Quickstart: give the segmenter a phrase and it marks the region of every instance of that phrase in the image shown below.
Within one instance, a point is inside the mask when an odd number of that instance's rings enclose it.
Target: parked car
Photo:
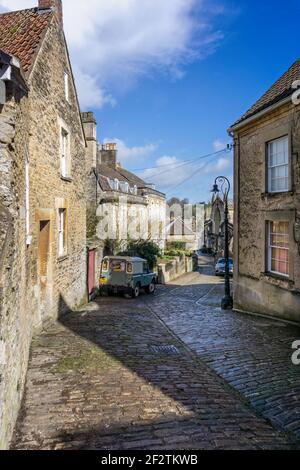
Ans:
[[[139,296],[141,289],[145,290],[147,294],[152,294],[155,292],[157,281],[157,275],[149,269],[148,263],[145,259],[134,257],[123,257],[119,256],[115,257],[111,256],[103,259],[101,266],[100,280],[99,285],[100,293],[105,294],[122,293],[133,298],[137,298]]]
[[[225,274],[225,258],[219,258],[215,266],[215,272],[216,276],[224,276]],[[233,275],[233,270],[234,266],[233,259],[231,258],[229,258],[229,273],[232,277]]]

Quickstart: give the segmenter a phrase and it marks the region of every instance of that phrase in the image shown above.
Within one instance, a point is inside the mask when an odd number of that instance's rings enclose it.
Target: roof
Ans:
[[[117,179],[120,181],[129,182],[128,178],[127,178],[121,173],[120,173],[119,169],[115,169],[107,165],[101,164],[97,167],[97,170],[98,174],[107,178],[112,179]]]
[[[137,185],[138,186],[145,185],[145,182],[140,178],[134,174],[128,171],[123,168],[119,167],[118,170],[118,172],[130,182]]]
[[[268,90],[244,115],[230,127],[233,128],[247,119],[288,97],[294,93],[295,89],[292,88],[293,83],[297,80],[300,80],[300,59],[298,59]]]
[[[142,189],[152,194],[156,194],[165,197],[165,195],[159,191],[147,188],[146,182],[134,174],[123,168],[119,166],[115,169],[112,167],[104,164],[100,164],[97,168],[97,172],[98,180],[101,186],[104,191],[110,191],[112,190],[109,184],[108,179],[112,180],[117,179],[121,182],[127,182],[132,186],[137,185],[138,189]]]
[[[23,69],[26,74],[29,73],[33,65],[40,46],[54,13],[48,10],[42,11],[37,8],[28,9],[0,14],[0,48],[6,52],[19,58]]]

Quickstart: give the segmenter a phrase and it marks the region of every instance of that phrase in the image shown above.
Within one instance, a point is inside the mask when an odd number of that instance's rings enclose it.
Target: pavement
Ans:
[[[292,342],[300,338],[300,331],[298,327],[268,319],[223,311],[219,308],[224,282],[214,276],[209,258],[203,258],[198,272],[189,274],[166,286],[160,286],[154,296],[143,295],[137,300],[127,300],[121,297],[100,298],[79,311],[70,311],[33,339],[24,400],[12,442],[11,449],[47,450],[74,449],[125,450],[272,449],[291,449],[299,447],[300,433],[300,366],[293,366],[291,360]]]

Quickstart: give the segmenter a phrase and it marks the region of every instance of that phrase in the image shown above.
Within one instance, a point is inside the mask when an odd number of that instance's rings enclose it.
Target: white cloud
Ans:
[[[212,17],[220,12],[207,9],[208,0],[84,0],[86,1],[63,0],[65,29],[78,86],[80,101],[83,108],[94,107],[101,107],[106,104],[115,105],[115,100],[110,94],[117,94],[127,89],[139,78],[157,73],[167,73],[176,79],[181,78],[184,72],[184,66],[191,61],[205,56],[214,50],[222,35],[212,27]],[[38,0],[0,0],[0,6],[11,10],[31,7],[37,5]]]
[[[219,139],[216,139],[213,143],[213,147],[216,152],[220,151],[227,147],[227,142],[225,142]]]
[[[219,158],[216,162],[212,162],[207,165],[204,169],[205,174],[216,174],[217,177],[219,173],[226,172],[232,167],[232,158],[230,157],[221,157],[223,158]]]
[[[179,160],[176,156],[162,156],[155,162],[156,168],[146,170],[140,175],[142,179],[150,183],[152,182],[156,184],[158,188],[164,189],[170,186],[174,186],[178,184],[186,178],[193,173],[193,165],[185,165],[183,161]]]
[[[118,151],[118,161],[125,165],[129,163],[131,164],[136,162],[141,163],[145,157],[149,156],[157,149],[157,145],[152,143],[144,146],[140,146],[130,147],[122,140],[117,138],[111,139],[106,138],[103,143],[116,143]]]
[[[192,163],[187,164],[179,159],[175,156],[163,156],[156,161],[157,168],[145,170],[140,176],[148,182],[152,182],[156,184],[158,189],[167,190],[171,193],[173,188],[176,189],[177,185],[184,189],[188,189],[196,184],[203,183],[207,179],[207,175],[214,177],[224,172],[225,173],[232,168],[232,155],[220,158],[219,159]],[[204,174],[206,178],[202,178]]]

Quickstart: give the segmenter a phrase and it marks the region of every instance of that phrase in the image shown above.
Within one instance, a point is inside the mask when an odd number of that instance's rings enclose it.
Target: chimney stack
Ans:
[[[62,0],[39,0],[38,2],[38,6],[39,10],[50,10],[54,11],[59,22],[62,28],[63,28],[63,15]]]
[[[86,158],[87,172],[89,173],[92,168],[97,168],[97,123],[95,118],[93,112],[83,112],[81,113],[87,146],[87,153]]]
[[[102,145],[101,152],[100,151],[101,157],[101,163],[114,169],[117,169],[117,147],[116,143],[107,143]]]

